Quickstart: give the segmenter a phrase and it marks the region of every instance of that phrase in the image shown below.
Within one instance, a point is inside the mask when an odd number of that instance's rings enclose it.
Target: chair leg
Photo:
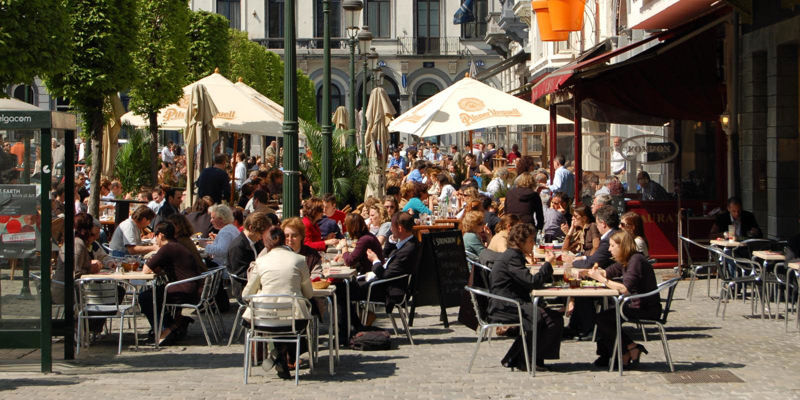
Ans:
[[[299,384],[299,377],[300,355],[300,344],[301,336],[297,334],[295,345],[296,343],[296,348],[295,353],[296,351],[295,364],[295,385],[298,386]]]
[[[80,354],[80,349],[82,346],[82,334],[83,330],[82,319],[80,312],[78,315],[77,331],[76,350],[76,356]]]
[[[522,339],[523,349],[524,353],[524,357],[526,362],[527,371],[533,371],[532,368],[531,362],[535,364],[536,360],[530,360],[529,358],[529,354],[527,350],[527,342],[525,333],[524,328],[522,325],[522,321],[520,321],[519,329],[520,331],[520,335]]]
[[[209,347],[213,346],[212,345],[211,341],[208,334],[203,318],[202,313],[198,312],[197,311],[197,316],[199,321],[206,340]]]
[[[414,344],[407,321],[407,311],[404,307],[402,308],[398,307],[398,312],[399,314],[407,336],[411,345],[413,346]]]
[[[135,344],[135,348],[137,352],[138,350],[138,332],[135,311],[130,318],[133,320],[133,325]]]
[[[645,328],[646,327],[642,324],[638,324],[642,334],[643,340],[645,342],[649,341],[648,340],[647,334]]]
[[[397,328],[397,325],[394,317],[392,313],[387,313],[389,317],[391,323],[393,327],[393,330],[395,335],[399,335]]]
[[[242,314],[244,310],[245,309],[241,306],[240,306],[234,319],[234,320],[229,339],[227,346],[230,346],[234,337],[236,333],[239,328],[239,326]]]
[[[692,268],[691,271],[691,275],[687,291],[687,296],[689,301],[692,301],[693,290],[695,281],[697,278],[697,274],[696,269]]]
[[[658,324],[661,336],[662,345],[664,350],[666,360],[670,369],[670,372],[674,372],[674,368],[666,336],[665,330],[662,324]]]
[[[120,316],[119,323],[119,330],[118,351],[118,355],[122,354],[121,353],[124,324],[124,313]],[[111,318],[108,319],[111,320]]]
[[[244,384],[247,384],[249,368],[250,364],[250,346],[251,348],[249,332],[245,332],[244,354],[244,358],[243,362],[244,364],[243,368],[244,372]]]
[[[476,346],[475,347],[466,372],[470,373],[475,359],[477,355],[482,341],[488,329],[487,328],[482,326],[479,331],[477,338]]]

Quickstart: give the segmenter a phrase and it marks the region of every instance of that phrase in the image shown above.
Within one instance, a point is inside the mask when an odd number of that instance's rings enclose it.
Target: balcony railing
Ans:
[[[461,37],[441,37],[437,38],[417,37],[405,37],[397,39],[397,55],[465,55],[467,48],[461,41]]]
[[[324,45],[322,38],[297,38],[297,49],[308,50],[313,50],[317,49],[322,50]],[[253,39],[253,41],[268,49],[284,49],[284,38],[263,38],[261,39]],[[348,39],[340,37],[338,38],[331,38],[331,49],[348,49]]]

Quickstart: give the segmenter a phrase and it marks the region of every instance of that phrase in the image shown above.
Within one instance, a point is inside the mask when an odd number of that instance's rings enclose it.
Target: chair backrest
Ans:
[[[773,246],[775,245],[775,242],[769,239],[764,239],[756,238],[754,239],[748,239],[741,242],[746,248],[747,252],[746,257],[751,258],[753,251],[766,251],[773,250]]]
[[[478,260],[479,258],[480,257],[476,254],[469,251],[465,250],[465,254],[468,260],[472,259],[473,260]]]
[[[659,284],[659,292],[660,294],[663,290],[667,290],[667,297],[664,306],[663,305],[660,321],[663,324],[666,324],[668,315],[671,310],[671,305],[674,297],[674,293],[677,285],[682,277],[679,276],[666,281]]]
[[[295,315],[298,315],[299,302],[304,302],[310,311],[311,306],[310,302],[306,298],[289,294],[257,294],[255,295],[244,296],[243,300],[251,313],[251,327],[291,328],[291,333],[297,333],[296,320]]]
[[[200,301],[203,302],[207,301],[213,298],[216,293],[213,292],[215,280],[215,272],[211,271],[208,271],[200,275],[204,277],[203,281],[203,285],[200,298]]]
[[[76,280],[76,285],[79,289],[79,303],[81,308],[88,306],[107,305],[119,306],[120,302],[118,289],[119,282],[115,280],[105,279],[100,278],[96,279],[80,279]]]
[[[489,303],[487,298],[484,302],[479,302],[478,296],[488,297],[489,292],[487,290],[475,287],[465,286],[465,290],[467,290],[470,295],[471,300],[475,313],[477,319],[480,325],[487,325],[487,313],[485,305]]]
[[[681,243],[682,241],[684,251],[685,251],[688,263],[689,266],[694,265],[691,254],[692,249],[691,246],[695,246],[709,251],[709,247],[701,244],[695,241],[684,236],[679,236]]]

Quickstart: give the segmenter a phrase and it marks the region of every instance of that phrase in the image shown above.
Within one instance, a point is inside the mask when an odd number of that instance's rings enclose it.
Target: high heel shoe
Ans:
[[[641,356],[642,353],[647,354],[648,354],[648,350],[641,344],[636,344],[636,346],[628,351],[635,349],[639,350],[638,356],[634,359],[635,358],[630,358],[627,364],[627,368],[630,369],[634,369],[638,368]]]

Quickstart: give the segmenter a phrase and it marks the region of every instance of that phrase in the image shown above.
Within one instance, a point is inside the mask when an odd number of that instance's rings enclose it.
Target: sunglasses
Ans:
[[[629,225],[623,222],[622,221],[619,225],[620,227],[624,227],[623,228],[628,226]]]

